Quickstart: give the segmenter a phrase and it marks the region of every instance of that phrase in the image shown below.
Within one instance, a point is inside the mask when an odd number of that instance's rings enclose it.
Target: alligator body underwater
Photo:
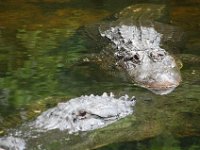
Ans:
[[[96,96],[92,95],[88,96],[83,96],[76,98],[72,99],[68,102],[64,103],[59,103],[57,107],[50,109],[47,111],[43,113],[33,122],[31,126],[37,129],[44,130],[50,130],[55,129],[66,130],[70,133],[81,131],[86,131],[91,130],[102,127],[114,122],[115,121],[128,115],[133,113],[132,105],[133,107],[135,103],[135,101],[134,97],[129,99],[128,95],[124,96],[123,96],[118,99],[114,98],[114,94],[107,95],[107,93],[105,93],[101,96]]]
[[[82,131],[88,131],[104,127],[110,124],[115,122],[120,119],[132,114],[133,112],[133,107],[135,104],[135,97],[130,98],[126,95],[119,98],[115,98],[113,94],[107,95],[109,94],[105,93],[101,96],[96,96],[92,95],[88,96],[83,96],[72,99],[67,102],[58,104],[57,107],[52,108],[44,112],[33,121],[27,124],[25,124],[19,129],[12,132],[7,136],[0,138],[0,148],[10,149],[14,149],[23,150],[27,148],[27,142],[31,144],[31,137],[40,137],[41,134],[51,130],[55,130],[57,129],[62,131],[66,131],[69,133],[74,133]]]
[[[87,31],[89,35],[94,38],[98,37],[98,36],[106,42],[101,53],[99,55],[99,59],[101,59],[101,63],[106,63],[107,66],[114,63],[117,67],[125,72],[133,82],[152,91],[157,94],[167,94],[179,85],[181,78],[180,73],[174,58],[164,49],[162,44],[173,39],[174,37],[175,31],[173,27],[154,22],[162,16],[165,7],[161,5],[143,5],[136,5],[126,8],[119,13],[114,21],[101,23],[99,24],[95,31],[99,32],[96,34],[92,32],[94,28],[90,26]],[[103,94],[102,96],[84,96],[73,99],[68,102],[58,104],[58,106],[50,109],[43,113],[33,122],[23,125],[21,129],[14,130],[10,135],[0,138],[0,148],[17,149],[22,150],[27,148],[27,142],[30,143],[33,138],[37,138],[49,130],[66,130],[70,133],[82,131],[88,131],[104,127],[112,123],[133,113],[133,107],[135,103],[134,97],[130,99],[126,96],[117,99],[112,95]]]
[[[181,80],[180,72],[176,62],[173,56],[168,53],[165,49],[166,45],[170,43],[176,44],[181,39],[181,35],[175,27],[162,23],[157,21],[162,18],[165,11],[165,6],[161,5],[141,4],[143,5],[134,5],[126,8],[119,13],[115,15],[114,21],[107,21],[97,24],[96,27],[92,26],[87,27],[86,30],[87,34],[94,39],[102,39],[96,42],[102,41],[104,42],[104,46],[102,51],[99,57],[104,66],[111,64],[117,66],[116,68],[120,69],[127,74],[131,81],[140,86],[148,89],[155,93],[160,95],[167,94],[174,90],[179,84]]]

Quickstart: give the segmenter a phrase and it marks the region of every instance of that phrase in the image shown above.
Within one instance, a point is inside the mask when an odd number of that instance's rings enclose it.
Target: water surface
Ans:
[[[86,64],[79,62],[80,58],[86,56],[92,52],[97,52],[94,47],[94,43],[85,43],[84,36],[77,35],[77,30],[84,25],[95,23],[129,5],[145,2],[141,0],[134,1],[130,0],[119,1],[113,0],[62,0],[58,2],[54,0],[32,1],[19,0],[17,1],[7,0],[0,3],[0,135],[6,134],[7,129],[16,127],[40,114],[43,111],[54,106],[61,101],[65,101],[70,98],[92,93],[101,95],[104,92],[112,92],[118,96],[124,94],[135,95],[138,100],[136,107],[136,118],[140,118],[138,123],[152,125],[148,126],[146,130],[155,130],[157,134],[149,133],[145,133],[139,138],[128,139],[124,136],[107,142],[97,141],[89,148],[100,147],[104,145],[111,144],[102,148],[103,149],[188,149],[195,150],[200,148],[200,143],[199,139],[200,131],[200,70],[199,66],[200,46],[200,4],[197,0],[177,1],[165,1],[149,0],[148,3],[159,3],[166,4],[169,10],[167,17],[170,24],[180,27],[185,34],[185,39],[176,47],[172,50],[174,54],[182,59],[183,65],[181,72],[183,80],[181,84],[175,91],[168,95],[164,96],[155,95],[145,89],[135,86],[116,73],[109,73],[100,69],[98,65],[92,64]],[[47,141],[43,143],[50,149],[61,148],[70,143],[63,144],[59,139],[56,144],[48,146]],[[75,146],[82,141],[84,145],[83,139],[76,140],[77,136],[71,146]],[[83,138],[90,138],[86,134]],[[130,137],[136,136],[130,133]]]

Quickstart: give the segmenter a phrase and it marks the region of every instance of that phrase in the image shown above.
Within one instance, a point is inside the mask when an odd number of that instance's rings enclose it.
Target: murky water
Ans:
[[[43,136],[49,136],[55,143],[47,145],[48,141],[38,139],[35,143],[41,140],[48,149],[62,149],[67,145],[77,148],[95,148],[107,145],[101,149],[171,149],[186,149],[195,150],[200,148],[200,142],[199,138],[200,132],[200,53],[200,4],[198,0],[172,1],[165,1],[149,0],[148,3],[163,3],[168,6],[169,12],[167,16],[168,20],[172,25],[180,27],[185,34],[185,39],[176,47],[172,50],[174,54],[182,59],[183,65],[181,72],[183,80],[181,84],[175,91],[168,95],[164,96],[158,96],[142,88],[135,86],[127,81],[123,76],[111,71],[109,73],[100,69],[98,65],[90,64],[85,64],[79,61],[82,57],[97,51],[93,43],[85,43],[84,38],[76,32],[80,27],[89,24],[93,24],[129,5],[145,2],[141,0],[134,1],[130,0],[117,1],[115,0],[64,0],[58,1],[54,0],[32,1],[19,0],[17,1],[7,0],[0,3],[0,135],[6,134],[7,129],[16,127],[40,114],[40,112],[54,106],[59,102],[73,97],[77,97],[84,94],[97,94],[101,95],[104,92],[112,92],[116,95],[128,94],[136,96],[138,100],[135,111],[135,115],[138,120],[127,127],[131,132],[126,131],[126,128],[121,128],[121,135],[111,131],[110,137],[102,134],[107,130],[98,133],[102,136],[95,136],[94,133],[90,133],[97,141],[85,144],[83,139],[89,139],[90,135],[82,135],[82,137],[71,137],[74,141],[64,143],[54,138],[54,132]],[[147,125],[140,128],[136,129],[134,123],[141,125]],[[119,138],[114,138],[112,134],[116,134]],[[135,133],[139,131],[144,134]],[[105,142],[105,138],[110,139]],[[64,133],[59,133],[60,136]]]

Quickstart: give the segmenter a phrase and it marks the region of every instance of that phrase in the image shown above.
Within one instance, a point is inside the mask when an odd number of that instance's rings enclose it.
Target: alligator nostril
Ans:
[[[164,57],[166,55],[165,52],[162,52],[157,54],[159,57]]]

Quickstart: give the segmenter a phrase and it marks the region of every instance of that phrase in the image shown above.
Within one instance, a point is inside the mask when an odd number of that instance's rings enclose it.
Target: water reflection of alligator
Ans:
[[[57,107],[48,110],[40,115],[36,120],[32,122],[27,125],[22,126],[22,129],[18,129],[17,131],[11,132],[10,136],[0,138],[0,147],[5,148],[22,150],[25,149],[25,144],[33,135],[38,137],[41,132],[45,132],[49,130],[57,129],[62,130],[66,130],[70,133],[81,131],[87,131],[92,130],[103,127],[112,123],[124,117],[133,113],[133,108],[135,101],[134,97],[129,99],[128,95],[123,96],[118,99],[116,99],[112,93],[108,96],[105,92],[102,96],[96,96],[92,95],[88,96],[83,96],[76,98],[72,99],[68,102],[64,103],[59,103]],[[26,130],[23,129],[26,128]]]
[[[181,78],[177,65],[174,58],[164,49],[166,42],[169,46],[169,40],[171,43],[176,42],[180,39],[180,35],[175,28],[169,25],[164,24],[156,22],[158,20],[162,18],[166,7],[159,5],[144,4],[142,5],[137,5],[128,7],[123,10],[118,14],[115,15],[115,20],[101,23],[97,25],[98,29],[93,26],[89,26],[86,30],[91,37],[95,39],[99,36],[107,39],[102,51],[98,60],[100,60],[105,66],[110,64],[125,71],[133,82],[140,86],[144,87],[152,91],[157,94],[161,94],[161,95],[170,93],[173,89],[179,85]],[[95,31],[100,31],[96,34]]]

